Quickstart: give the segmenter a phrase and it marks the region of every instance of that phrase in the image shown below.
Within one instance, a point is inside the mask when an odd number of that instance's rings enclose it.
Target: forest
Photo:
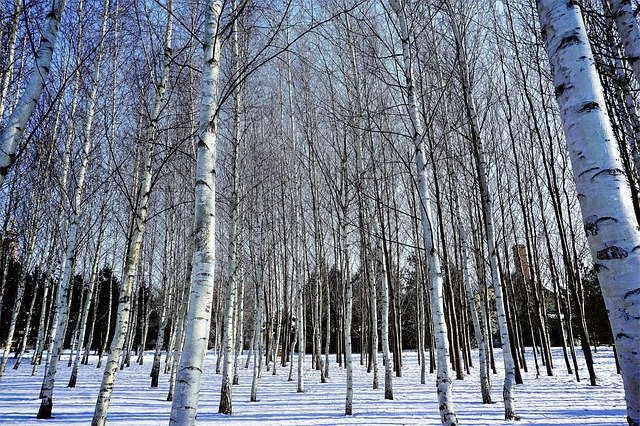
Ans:
[[[548,398],[600,408],[594,421],[640,426],[640,33],[638,0],[1,0],[0,19],[0,425],[43,419],[64,424],[138,424],[135,420],[187,425],[232,421],[313,424],[380,423],[400,415],[409,424],[499,424],[519,420],[546,425],[581,414],[561,409],[536,418],[536,389],[555,388]],[[273,395],[283,407],[290,398],[306,410],[322,402],[339,416],[324,418],[321,407],[304,417],[258,413]],[[428,409],[407,415],[409,394]],[[145,396],[138,416],[133,401]],[[245,418],[250,403],[257,414]]]

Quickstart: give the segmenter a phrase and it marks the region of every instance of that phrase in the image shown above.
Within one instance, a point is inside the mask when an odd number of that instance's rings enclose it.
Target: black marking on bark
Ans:
[[[640,295],[640,287],[638,288],[630,291],[625,294],[624,299],[626,299],[631,296],[634,295]]]
[[[596,272],[596,273],[600,273],[599,272],[604,270],[608,270],[609,268],[604,265],[597,263],[594,264],[594,268]]]
[[[636,250],[640,250],[640,245],[636,246],[630,251],[635,252]]]
[[[602,260],[622,259],[628,257],[628,252],[620,247],[615,246],[611,246],[597,252],[597,259]]]
[[[561,83],[560,85],[556,86],[555,91],[555,95],[556,97],[560,97],[565,91],[573,88],[574,87],[570,84],[568,83]]]
[[[46,19],[49,19],[56,18],[55,10],[53,10],[46,15]]]
[[[559,51],[568,47],[575,44],[581,44],[582,42],[577,34],[573,34],[563,38],[556,51]]]
[[[598,231],[600,222],[608,221],[612,221],[617,224],[618,220],[612,217],[604,216],[592,221],[591,218],[587,218],[587,222],[584,227],[585,228],[585,232],[588,237],[590,235],[594,236],[598,234]]]
[[[601,171],[593,175],[591,179],[593,180],[594,179],[598,176],[602,174],[613,176],[622,175],[625,173],[621,169],[617,169],[611,168],[613,169],[604,169]]]
[[[582,177],[585,174],[592,171],[597,170],[600,168],[598,167],[593,167],[591,168],[590,168],[582,172],[578,175],[578,177]]]
[[[590,102],[588,102],[582,105],[582,106],[579,111],[583,113],[590,112],[590,111],[599,109],[600,107],[598,103],[594,101]]]
[[[628,334],[624,333],[621,332],[621,333],[616,334],[616,339],[619,339],[624,337],[625,338],[631,339],[631,338]]]

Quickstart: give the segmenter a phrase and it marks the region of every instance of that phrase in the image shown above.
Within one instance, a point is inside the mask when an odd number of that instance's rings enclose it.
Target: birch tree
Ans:
[[[500,270],[498,266],[498,250],[494,233],[493,206],[493,201],[488,182],[488,167],[485,157],[485,151],[471,85],[471,75],[467,58],[467,48],[458,24],[454,19],[455,13],[449,0],[445,0],[452,20],[451,26],[454,36],[456,51],[456,56],[460,70],[460,77],[462,84],[463,99],[472,142],[472,148],[483,210],[482,211],[487,248],[490,260],[491,282],[495,292],[496,309],[498,314],[498,322],[504,362],[505,376],[503,392],[505,415],[505,420],[512,420],[516,419],[514,403],[515,367],[511,349],[510,339]]]
[[[624,385],[627,405],[627,420],[630,426],[640,425],[640,343],[640,290],[637,279],[640,273],[640,235],[634,213],[629,186],[622,168],[620,156],[605,105],[605,100],[578,3],[559,0],[538,0],[537,4],[542,34],[544,39],[552,72],[556,98],[559,108],[579,199],[587,239],[609,315]]]
[[[54,51],[60,23],[67,0],[51,0],[50,13],[47,14],[43,27],[39,46],[35,54],[35,66],[30,72],[27,84],[15,107],[7,120],[6,125],[0,135],[0,185],[1,185],[15,161],[15,154],[29,120],[42,93],[48,76]]]
[[[227,415],[232,414],[233,353],[236,329],[240,329],[242,297],[242,292],[239,287],[243,286],[240,275],[239,257],[241,224],[240,209],[240,153],[241,131],[241,86],[237,84],[233,94],[234,100],[233,123],[231,186],[231,219],[229,238],[229,249],[223,318],[222,353],[223,358],[221,392],[218,412]],[[237,80],[240,70],[240,45],[238,29],[238,5],[236,0],[231,3],[233,8],[232,43],[233,80]]]
[[[170,425],[191,425],[195,424],[205,354],[208,348],[214,282],[215,260],[215,181],[218,96],[218,79],[220,68],[220,17],[222,10],[222,0],[211,0],[206,3],[205,18],[205,33],[203,44],[202,92],[200,102],[195,189],[195,209],[193,245],[193,266],[184,344],[177,375],[175,393],[171,410]]]
[[[452,386],[448,363],[449,347],[447,339],[447,326],[444,318],[442,273],[434,237],[430,195],[427,183],[427,168],[425,148],[423,139],[424,135],[421,118],[418,113],[416,90],[414,86],[412,56],[410,42],[410,34],[405,15],[403,0],[390,0],[390,4],[398,19],[398,34],[402,47],[402,58],[401,69],[404,75],[403,87],[407,96],[407,108],[410,120],[409,130],[411,139],[414,145],[414,152],[417,170],[417,183],[419,196],[422,231],[422,236],[427,256],[430,284],[432,320],[434,328],[438,360],[436,385],[442,423],[446,425],[457,424],[457,418],[454,410],[451,392]]]
[[[56,298],[56,306],[51,334],[51,339],[53,343],[51,348],[50,359],[43,384],[43,395],[37,418],[50,418],[53,404],[53,392],[57,368],[65,338],[66,324],[68,320],[68,311],[69,307],[67,291],[73,276],[78,236],[80,214],[86,177],[89,166],[89,160],[93,145],[93,137],[92,133],[96,107],[102,55],[102,40],[106,30],[109,5],[109,1],[107,0],[103,6],[102,22],[98,50],[95,60],[92,87],[87,107],[87,115],[83,133],[84,142],[82,150],[80,167],[75,185],[67,232],[65,252],[61,268],[63,272]]]
[[[148,216],[148,207],[152,183],[153,173],[152,164],[154,149],[157,142],[160,114],[162,110],[168,85],[170,68],[172,59],[173,11],[173,0],[168,0],[166,7],[167,13],[167,20],[164,36],[164,54],[160,78],[155,84],[155,93],[153,105],[150,112],[149,123],[146,129],[141,177],[137,191],[132,227],[127,244],[126,255],[122,284],[120,292],[114,336],[106,363],[92,421],[92,426],[101,426],[105,424],[110,401],[118,369],[118,362],[125,346],[125,341],[129,331],[131,316],[131,301],[139,263],[141,247]]]

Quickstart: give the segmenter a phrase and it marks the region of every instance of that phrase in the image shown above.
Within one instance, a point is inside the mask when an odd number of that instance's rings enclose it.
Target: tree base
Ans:
[[[73,372],[71,376],[68,383],[67,387],[72,388],[76,387],[77,381],[77,373]]]
[[[41,403],[37,416],[38,419],[48,419],[52,418],[52,402],[43,400]]]
[[[230,384],[227,382],[222,385],[220,402],[218,414],[231,415],[232,413],[232,389]]]

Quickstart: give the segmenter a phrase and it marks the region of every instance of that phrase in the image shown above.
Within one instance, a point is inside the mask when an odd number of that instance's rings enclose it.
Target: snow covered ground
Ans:
[[[233,387],[234,414],[230,417],[217,414],[221,377],[214,374],[215,357],[212,353],[208,355],[198,411],[198,424],[225,424],[331,425],[344,424],[375,425],[438,425],[439,421],[434,375],[428,376],[428,384],[420,385],[420,370],[415,352],[405,352],[403,360],[403,378],[394,377],[394,401],[384,400],[382,365],[380,373],[380,390],[371,389],[372,376],[358,363],[359,355],[354,356],[354,416],[344,417],[345,373],[332,360],[329,383],[320,383],[319,372],[306,368],[305,393],[296,393],[297,381],[288,382],[288,369],[279,368],[276,376],[264,370],[258,389],[259,402],[249,403],[252,369],[240,368],[240,384]],[[529,373],[523,373],[524,384],[516,387],[516,411],[522,419],[518,424],[558,425],[626,425],[624,397],[620,375],[616,375],[611,348],[601,348],[594,354],[599,386],[589,387],[586,369],[583,363],[580,370],[582,381],[578,383],[566,372],[561,349],[554,347],[555,376],[535,378],[532,352],[528,352]],[[39,375],[32,378],[30,363],[26,358],[19,370],[12,370],[13,360],[9,362],[5,375],[0,381],[0,425],[90,424],[103,369],[95,369],[96,358],[92,358],[89,366],[81,366],[77,388],[66,388],[70,372],[65,354],[60,365],[54,393],[53,420],[36,420],[39,404],[38,394],[44,368],[40,368]],[[149,375],[153,354],[145,354],[145,364],[141,366],[132,363],[131,367],[119,372],[109,411],[108,425],[167,425],[171,404],[166,401],[169,375],[161,375],[159,388],[151,389]],[[461,425],[489,425],[514,424],[503,420],[503,405],[501,401],[501,362],[498,363],[499,374],[493,377],[493,397],[497,404],[482,405],[477,369],[462,381],[454,381],[455,406]],[[496,350],[497,362],[501,357],[501,352]],[[578,358],[582,362],[582,354],[578,351]]]

